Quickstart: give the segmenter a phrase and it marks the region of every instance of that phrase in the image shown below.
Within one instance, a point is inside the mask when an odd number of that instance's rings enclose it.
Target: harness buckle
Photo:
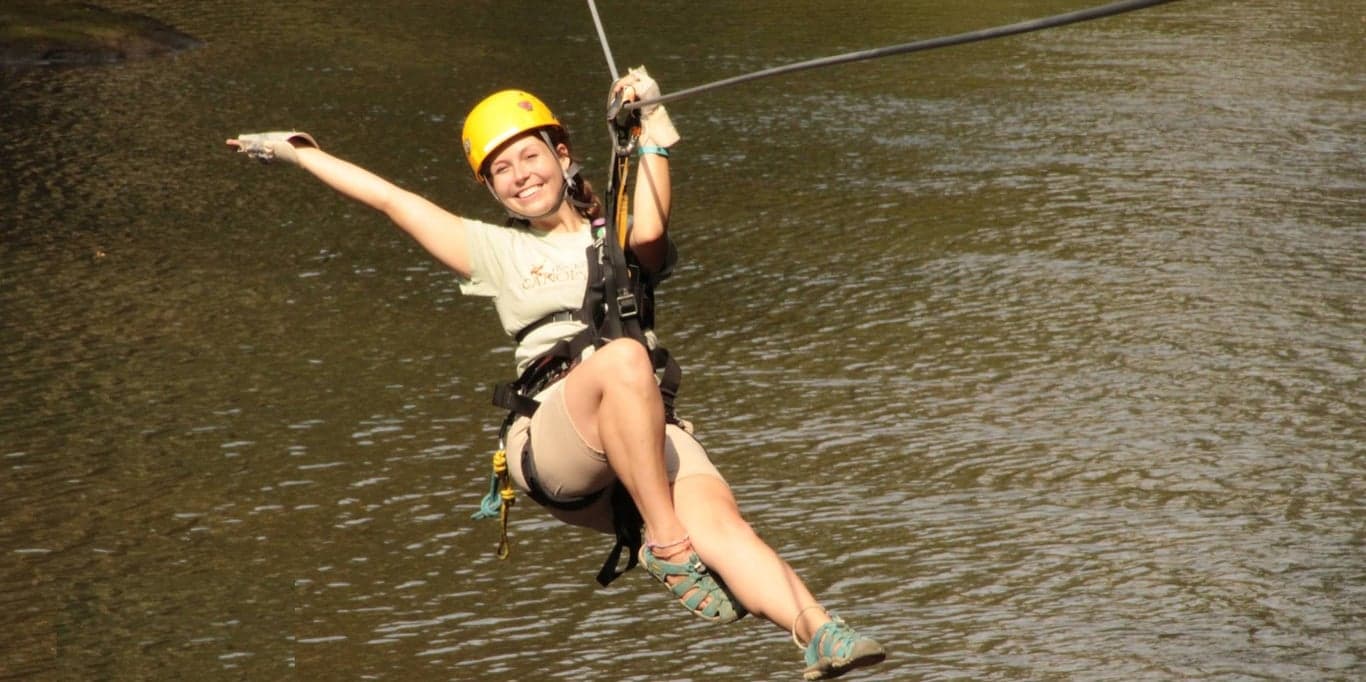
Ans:
[[[639,310],[635,296],[629,292],[618,295],[617,300],[617,304],[619,316],[623,318],[629,318],[638,316]]]

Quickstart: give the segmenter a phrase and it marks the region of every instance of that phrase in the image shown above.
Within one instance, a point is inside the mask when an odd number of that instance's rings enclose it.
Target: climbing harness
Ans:
[[[681,381],[682,371],[666,349],[659,346],[653,334],[653,291],[657,278],[643,271],[627,249],[630,225],[625,195],[630,162],[640,130],[639,113],[623,108],[619,94],[609,106],[608,121],[613,141],[613,159],[604,206],[606,218],[592,223],[593,243],[585,250],[588,269],[584,300],[580,309],[555,311],[519,330],[514,337],[519,343],[534,330],[552,322],[579,320],[586,327],[573,337],[556,342],[550,349],[533,359],[517,380],[494,387],[493,405],[509,410],[500,429],[489,490],[473,518],[499,518],[501,526],[498,554],[500,559],[511,555],[507,530],[508,516],[516,496],[507,465],[506,445],[509,431],[519,417],[531,417],[540,405],[533,397],[564,377],[587,351],[618,338],[631,338],[649,350],[669,423],[676,423],[674,401]],[[519,459],[529,496],[540,505],[563,510],[579,510],[595,503],[607,494],[610,498],[616,541],[596,579],[604,586],[637,564],[643,522],[629,494],[619,481],[582,497],[566,500],[554,499],[542,489],[536,477],[528,439]],[[617,570],[623,551],[628,557],[626,567]]]

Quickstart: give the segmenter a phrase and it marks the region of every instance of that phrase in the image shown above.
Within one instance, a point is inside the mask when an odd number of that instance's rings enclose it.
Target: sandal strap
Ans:
[[[730,622],[744,616],[746,611],[736,603],[702,562],[696,552],[690,552],[685,562],[669,562],[657,559],[648,545],[640,549],[642,563],[649,574],[664,584],[669,591],[685,608],[705,619],[721,622]],[[668,578],[681,577],[676,583],[670,584]]]
[[[687,561],[683,563],[668,562],[655,558],[651,552],[649,558],[658,571],[652,571],[668,576],[691,576],[695,573],[704,574],[708,571],[695,553],[690,554]]]
[[[688,558],[688,562],[683,564],[664,562],[659,562],[661,572],[667,576],[681,576],[681,580],[671,585],[666,583],[672,594],[677,598],[690,610],[701,613],[708,618],[715,617],[721,609],[721,600],[716,598],[719,588],[707,573],[707,569],[696,554],[692,553]],[[707,601],[706,607],[701,605]]]
[[[806,669],[803,676],[808,680],[826,679],[837,677],[854,668],[880,663],[886,656],[885,650],[879,643],[858,633],[840,618],[832,616],[832,620],[818,628],[805,650]]]
[[[818,628],[807,648],[809,657],[812,652],[818,657],[846,656],[848,652],[858,637],[857,633],[847,626],[843,620],[833,616],[831,621]]]

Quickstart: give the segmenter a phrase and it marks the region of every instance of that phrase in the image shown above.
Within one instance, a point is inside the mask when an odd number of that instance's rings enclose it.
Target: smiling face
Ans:
[[[565,183],[564,174],[569,162],[567,149],[559,152],[552,151],[540,136],[528,133],[516,138],[497,152],[487,167],[487,177],[494,194],[509,210],[521,216],[536,218],[551,214],[559,208],[564,196]]]

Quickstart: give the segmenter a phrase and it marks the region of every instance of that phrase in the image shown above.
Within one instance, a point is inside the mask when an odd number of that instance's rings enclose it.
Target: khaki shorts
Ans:
[[[511,426],[505,442],[509,472],[515,485],[525,493],[528,488],[522,469],[522,454],[529,438],[536,479],[544,492],[555,500],[572,500],[603,489],[616,480],[605,454],[590,447],[576,429],[568,413],[564,397],[564,381],[559,381],[537,396],[541,404],[532,418],[520,417]],[[677,425],[668,424],[665,431],[665,462],[670,482],[697,475],[709,475],[725,481],[698,441]],[[610,494],[603,494],[591,505],[579,510],[546,509],[563,522],[595,529],[605,533],[613,533]]]

